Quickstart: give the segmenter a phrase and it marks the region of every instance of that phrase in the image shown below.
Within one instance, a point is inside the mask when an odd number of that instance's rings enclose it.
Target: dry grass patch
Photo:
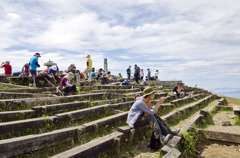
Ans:
[[[240,105],[240,99],[234,98],[226,97],[228,104],[228,106],[239,105]]]

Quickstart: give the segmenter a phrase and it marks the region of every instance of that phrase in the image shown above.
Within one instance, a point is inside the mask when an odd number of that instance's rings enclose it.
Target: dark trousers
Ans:
[[[76,91],[76,85],[74,85],[70,87],[66,87],[62,90],[66,93],[74,92],[75,94]]]
[[[136,73],[134,75],[136,83],[138,83],[139,79],[139,75],[140,74]]]
[[[170,134],[173,132],[170,129],[164,122],[157,114],[152,115],[154,116],[148,115],[150,116],[142,116],[138,119],[134,125],[134,127],[139,127],[143,126],[150,125],[150,127],[152,131],[155,138],[158,139],[160,137],[164,137],[168,135],[166,134]]]
[[[30,70],[30,72],[32,76],[31,84],[32,83],[34,83],[34,79],[35,79],[35,83],[36,83],[37,75],[37,71],[35,70]]]
[[[129,73],[127,73],[128,78],[130,81],[130,78],[131,74]]]

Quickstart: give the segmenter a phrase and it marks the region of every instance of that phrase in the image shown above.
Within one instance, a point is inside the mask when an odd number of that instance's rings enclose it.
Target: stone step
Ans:
[[[214,131],[202,129],[198,129],[198,130],[200,134],[204,134],[208,139],[220,141],[227,142],[240,144],[240,134],[237,134],[225,132]]]
[[[195,108],[196,107],[201,105],[207,101],[215,97],[213,96],[215,95],[212,95],[208,96],[198,101],[186,106],[182,107],[181,107],[177,109],[172,112],[171,112],[163,117],[164,120],[166,121],[170,121],[173,117],[178,115],[182,113],[184,113],[184,111],[190,110]]]
[[[80,157],[84,158],[97,157],[105,153],[111,149],[113,149],[115,145],[116,150],[117,150],[120,144],[121,137],[123,136],[123,133],[119,132],[115,132],[113,133],[108,135],[104,137],[97,139],[85,144],[74,148],[65,152],[59,154],[52,157],[50,158],[54,158],[71,157]]]
[[[235,115],[240,115],[240,105],[233,105],[233,110]]]
[[[39,118],[29,119],[16,121],[0,123],[0,135],[6,137],[11,137],[15,134],[21,134],[28,131],[29,130],[37,130],[39,131],[42,127],[43,129],[46,123],[50,125],[50,126],[53,125],[55,119],[57,119],[57,117],[55,116],[51,116],[53,117]],[[27,134],[29,134],[28,132]]]
[[[110,98],[114,96],[116,97],[120,97],[121,96],[120,94],[100,93],[94,93],[92,94],[84,94],[80,95],[64,96],[55,97],[43,98],[39,98],[21,99],[14,99],[0,100],[0,111],[11,111],[17,109],[23,109],[25,110],[30,108],[34,106],[41,105],[51,104],[55,104],[67,102],[78,101],[91,99],[95,99],[96,100],[105,96]]]
[[[24,110],[20,111],[14,111],[0,112],[0,122],[6,122],[10,121],[21,120],[29,118],[33,118],[35,116],[34,114],[34,110]]]
[[[77,101],[79,102],[74,102],[66,103],[56,104],[41,106],[32,107],[32,110],[34,110],[35,117],[49,114],[54,114],[63,112],[67,111],[71,111],[73,110],[86,108],[90,106],[90,101]]]
[[[99,89],[131,89],[131,86],[129,85],[119,85],[121,86],[117,85],[100,85],[96,86],[93,86],[94,88]]]
[[[89,108],[74,111],[57,114],[54,115],[56,116],[42,118],[28,119],[17,121],[15,121],[0,123],[0,135],[7,137],[12,135],[14,133],[20,133],[22,136],[28,127],[29,130],[35,130],[40,131],[41,128],[44,128],[44,126],[47,122],[50,125],[58,125],[56,126],[63,124],[63,123],[71,125],[72,121],[79,120],[98,114],[103,113],[112,109],[119,109],[124,108],[124,104],[128,106],[132,104],[132,102],[128,102],[126,103],[112,104],[112,105],[109,104],[97,106]],[[11,131],[11,133],[7,132]]]
[[[24,93],[20,92],[22,93],[10,92],[0,92],[0,99],[9,99],[24,98],[38,98],[45,97],[49,97],[52,95],[40,94],[28,93]]]
[[[100,128],[106,128],[106,125],[111,126],[115,125],[124,120],[126,120],[128,112],[118,114],[101,119],[78,126],[74,127],[71,127],[41,134],[31,135],[14,138],[4,140],[0,140],[0,157],[9,157],[31,152],[41,149],[59,144],[66,142],[71,141],[74,139],[79,139],[78,142],[81,138],[81,137],[84,133],[91,132],[95,132]]]

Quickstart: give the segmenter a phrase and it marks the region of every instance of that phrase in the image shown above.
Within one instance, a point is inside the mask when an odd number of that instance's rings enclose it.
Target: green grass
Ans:
[[[240,116],[238,115],[236,115],[234,119],[236,125],[240,125]]]
[[[17,88],[13,88],[2,85],[0,85],[0,90],[3,89],[3,90],[10,89],[15,89]]]
[[[182,136],[182,138],[180,144],[180,151],[182,152],[181,156],[182,158],[191,157],[195,157],[196,144],[201,137],[198,132],[194,129],[190,129],[189,131],[184,133]]]

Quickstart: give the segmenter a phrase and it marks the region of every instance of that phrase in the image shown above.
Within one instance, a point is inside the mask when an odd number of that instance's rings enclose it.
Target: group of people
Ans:
[[[180,131],[179,129],[172,131],[157,114],[160,106],[164,101],[166,97],[161,97],[158,101],[155,107],[152,107],[151,101],[155,99],[155,91],[150,87],[146,87],[143,91],[143,96],[138,95],[135,102],[132,106],[128,114],[127,120],[127,124],[132,128],[142,127],[149,124],[152,131],[152,134],[150,143],[150,147],[155,150],[160,148],[166,144],[173,136],[178,134]],[[81,71],[77,70],[74,64],[71,64],[66,71],[67,75],[61,77],[59,73],[59,69],[57,65],[52,65],[49,69],[42,71],[45,72],[44,78],[45,77],[55,84],[61,83],[61,89],[67,94],[76,94],[76,86],[71,84],[71,81],[75,78],[75,74]],[[109,83],[114,80],[119,80],[117,81],[123,82],[124,80],[120,72],[117,78],[113,77],[110,71],[106,73],[101,67],[96,75],[95,70],[92,66],[92,61],[89,54],[87,55],[86,66],[87,66],[82,76],[91,83],[91,78],[95,78],[103,84]],[[37,68],[40,67],[38,62],[38,58],[42,56],[38,53],[35,53],[28,63],[25,64],[22,71],[24,76],[32,75],[32,80],[30,84],[36,83],[37,75]],[[137,84],[140,80],[144,80],[144,74],[143,69],[140,69],[136,64],[134,67],[134,73],[131,72],[131,65],[127,70],[127,76],[129,81],[131,78],[132,73]],[[12,68],[9,61],[5,61],[7,62],[2,63],[0,67],[5,69],[5,75],[9,77],[12,73]],[[187,94],[183,91],[182,84],[178,83],[177,85],[173,87],[173,92],[178,96],[182,95],[183,96]],[[148,68],[148,73],[146,77],[149,80],[151,80],[151,72]],[[156,70],[154,79],[158,79],[158,70]]]
[[[144,73],[143,69],[139,69],[141,68],[136,64],[134,66],[134,70],[133,74],[131,70],[131,66],[130,64],[126,71],[127,73],[127,77],[129,81],[131,78],[132,73],[133,75],[133,77],[136,83],[139,83],[139,81],[143,81],[144,79]],[[156,80],[158,79],[159,72],[160,71],[156,70],[153,78],[151,75],[151,72],[149,68],[147,70],[146,80],[150,81],[151,80],[153,79]]]

